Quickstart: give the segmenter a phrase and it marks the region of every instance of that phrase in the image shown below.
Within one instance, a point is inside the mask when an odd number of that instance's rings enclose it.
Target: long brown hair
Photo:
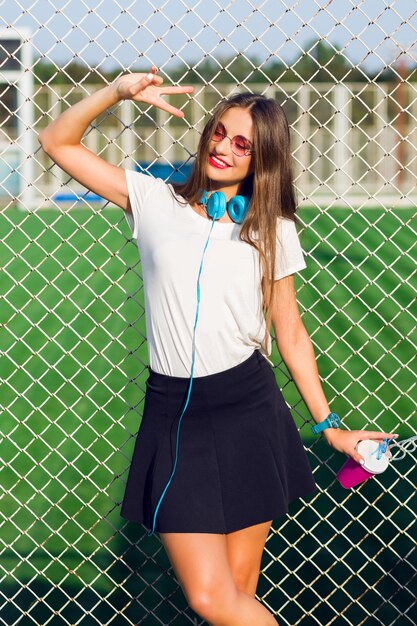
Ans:
[[[258,250],[262,279],[263,309],[266,325],[264,348],[266,352],[271,322],[275,260],[277,252],[277,242],[280,247],[280,253],[284,254],[277,235],[277,218],[286,217],[297,223],[295,198],[291,165],[290,135],[287,119],[281,106],[274,100],[258,94],[244,93],[235,95],[219,102],[201,135],[192,172],[186,182],[172,185],[176,194],[181,196],[190,204],[199,202],[203,190],[210,191],[211,182],[206,173],[206,166],[209,153],[209,142],[220,118],[230,108],[237,107],[248,109],[252,118],[254,151],[252,155],[252,172],[241,184],[239,193],[252,198],[238,237]]]

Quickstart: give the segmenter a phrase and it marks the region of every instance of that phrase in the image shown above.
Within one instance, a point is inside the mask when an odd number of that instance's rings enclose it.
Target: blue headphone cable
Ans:
[[[150,536],[154,534],[157,514],[163,498],[172,480],[177,466],[179,442],[179,434],[182,418],[188,405],[191,394],[195,359],[195,342],[196,330],[198,319],[200,300],[200,279],[202,271],[204,258],[211,234],[215,221],[215,217],[213,216],[210,229],[203,251],[198,274],[197,283],[197,302],[195,319],[193,331],[192,347],[191,371],[188,392],[185,404],[179,419],[177,430],[176,447],[176,453],[174,465],[171,475],[161,495],[155,510],[153,521],[152,529],[148,531],[147,536]]]

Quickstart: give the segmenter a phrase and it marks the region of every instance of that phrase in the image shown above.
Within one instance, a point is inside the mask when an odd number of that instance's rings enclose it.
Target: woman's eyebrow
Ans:
[[[253,145],[253,141],[248,138],[245,135],[239,134],[234,136],[239,137],[240,137],[244,139],[250,144]]]
[[[248,138],[244,135],[240,133],[237,134],[233,136],[238,137],[245,139],[249,144],[253,145],[253,141]],[[223,122],[219,121],[217,124],[217,126],[221,126],[224,130],[224,131],[227,136],[228,132],[227,129]]]

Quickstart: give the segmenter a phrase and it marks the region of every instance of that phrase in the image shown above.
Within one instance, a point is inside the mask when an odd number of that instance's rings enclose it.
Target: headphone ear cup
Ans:
[[[227,205],[226,198],[223,192],[213,192],[210,196],[207,202],[207,214],[212,218],[216,220],[220,219],[225,213]]]
[[[244,196],[238,195],[232,197],[229,201],[227,207],[228,212],[232,220],[237,223],[242,223],[245,217],[250,202],[249,198]]]

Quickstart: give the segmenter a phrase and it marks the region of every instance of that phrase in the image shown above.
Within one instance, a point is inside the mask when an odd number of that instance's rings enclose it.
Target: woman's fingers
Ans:
[[[398,437],[398,434],[381,432],[379,431],[360,431],[360,434],[363,435],[363,439],[379,440],[382,442],[384,438],[389,439]]]
[[[175,95],[191,93],[194,88],[189,86],[185,87],[174,86],[172,87],[168,87],[158,88],[156,91],[150,90],[148,95],[145,91],[141,96],[141,101],[147,103],[151,104],[177,117],[184,117],[184,113],[179,109],[164,100],[161,96],[166,95]]]
[[[164,101],[163,99],[159,98],[157,102],[154,103],[157,107],[175,116],[180,117],[184,117],[184,112],[177,108]]]
[[[155,66],[152,66],[151,71],[138,79],[133,75],[129,75],[121,80],[118,89],[119,93],[122,98],[134,100],[155,106],[177,117],[184,117],[184,113],[181,110],[165,101],[161,96],[168,95],[176,95],[193,93],[194,89],[192,86],[161,86],[163,82],[163,78],[157,75]]]
[[[177,94],[192,93],[194,89],[194,87],[190,86],[165,86],[161,88],[161,95],[170,95]]]
[[[358,463],[363,464],[364,460],[363,456],[358,453],[357,448],[358,445],[361,440],[373,440],[379,443],[383,443],[384,439],[387,440],[394,439],[398,438],[398,434],[392,433],[388,433],[377,431],[357,431],[358,440],[351,457]]]
[[[160,77],[156,76],[152,73],[148,73],[148,74],[144,76],[138,81],[130,85],[129,92],[132,97],[144,91],[148,87],[152,85],[156,86],[160,86],[164,80]]]
[[[190,86],[180,87],[173,86],[171,87],[167,87],[161,88],[160,93],[162,95],[174,95],[192,93],[194,88]],[[157,105],[159,108],[175,116],[180,117],[184,117],[184,112],[168,103],[160,97],[159,97]]]
[[[364,463],[364,459],[356,450],[352,452],[351,457],[355,462],[362,465]]]

